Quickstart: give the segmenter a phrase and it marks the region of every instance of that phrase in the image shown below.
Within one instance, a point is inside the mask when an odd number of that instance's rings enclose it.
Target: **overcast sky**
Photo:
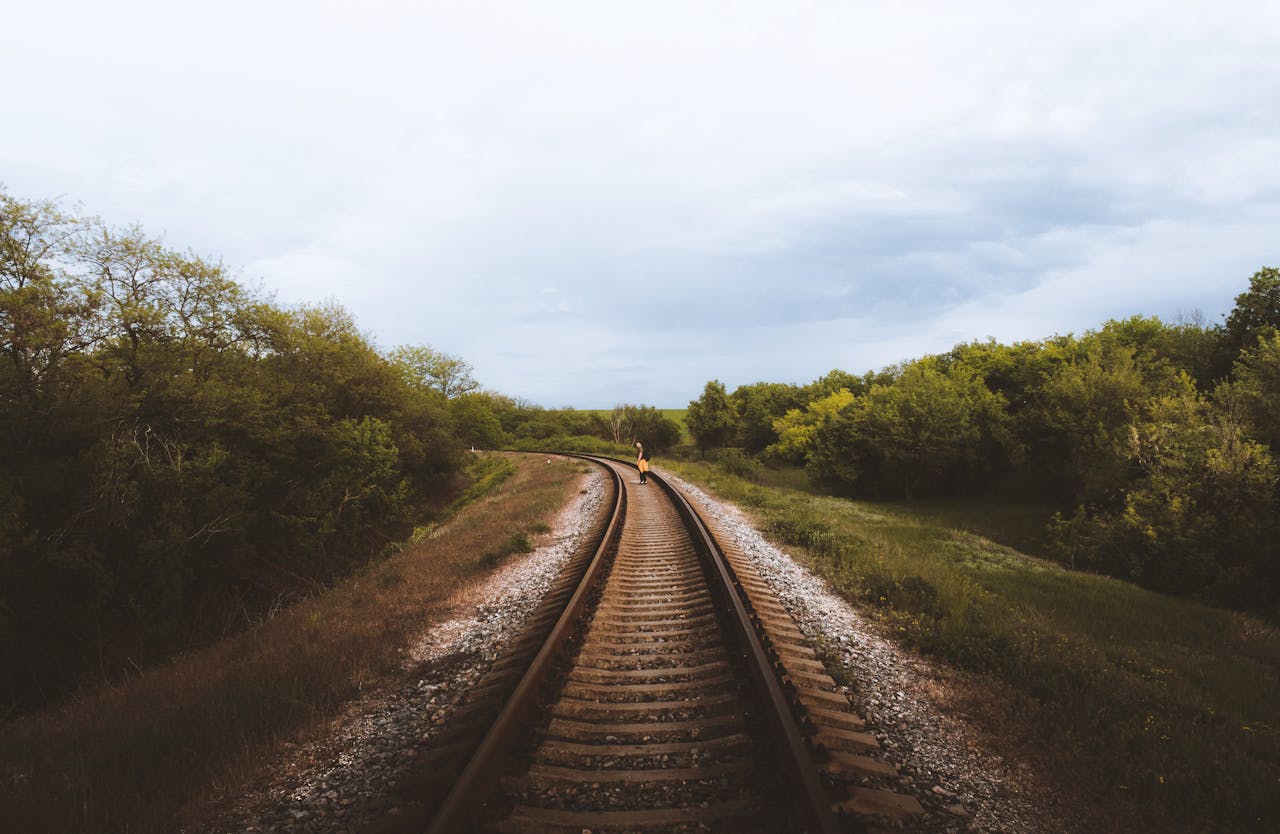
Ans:
[[[806,382],[836,367],[857,373],[987,336],[1006,341],[1087,330],[1113,317],[1202,313],[1216,322],[1259,267],[1280,264],[1280,2],[908,0],[897,2],[555,2],[172,2],[6,2],[0,58],[0,182],[16,198],[60,197],[117,226],[136,222],[174,247],[220,258],[285,303],[340,301],[381,347],[423,343],[470,360],[484,386],[548,406],[607,407],[623,401],[682,408],[709,380]]]

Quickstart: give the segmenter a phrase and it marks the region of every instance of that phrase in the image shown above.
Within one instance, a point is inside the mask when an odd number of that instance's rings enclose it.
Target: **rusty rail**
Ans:
[[[575,632],[592,590],[601,578],[609,550],[617,545],[626,511],[626,491],[619,475],[607,466],[603,466],[613,477],[615,504],[610,522],[580,584],[543,645],[516,687],[513,693],[433,818],[427,834],[454,834],[468,830],[475,807],[494,781],[503,763],[502,755],[536,703],[539,690],[545,685],[556,660],[568,640]]]
[[[838,823],[788,699],[773,668],[769,652],[752,617],[749,603],[731,565],[698,513],[681,494],[664,479],[650,471],[649,476],[666,493],[693,539],[707,578],[766,715],[769,729],[780,759],[780,768],[793,791],[795,810],[806,831],[815,834],[832,834],[843,830]],[[606,558],[618,544],[626,512],[626,488],[619,473],[607,464],[635,467],[629,462],[573,455],[602,465],[612,473],[617,500],[610,522],[583,579],[548,637],[432,820],[428,834],[454,834],[469,830],[505,764],[504,755],[528,720],[561,654],[579,627],[584,609],[605,572]]]
[[[713,575],[720,583],[721,596],[729,609],[728,614],[758,695],[767,707],[767,717],[789,781],[801,799],[799,808],[811,831],[834,834],[842,830],[836,818],[787,697],[773,669],[771,659],[760,638],[744,599],[745,594],[719,546],[700,516],[684,496],[664,479],[650,471],[647,477],[661,485],[695,534]]]

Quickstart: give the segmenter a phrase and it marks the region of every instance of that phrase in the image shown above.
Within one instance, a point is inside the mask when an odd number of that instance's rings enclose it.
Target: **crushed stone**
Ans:
[[[199,830],[207,834],[241,832],[339,832],[361,829],[368,821],[360,817],[369,800],[385,794],[431,746],[432,737],[447,722],[455,707],[504,651],[590,531],[598,510],[606,498],[606,478],[600,471],[587,477],[586,489],[571,500],[553,522],[549,542],[524,557],[514,558],[455,600],[460,613],[420,634],[406,649],[403,674],[393,686],[352,703],[319,740],[299,746],[287,745],[269,783],[236,801],[233,808],[218,821]]]
[[[807,637],[824,646],[844,666],[840,678],[857,681],[856,689],[844,688],[882,746],[882,758],[898,767],[902,777],[894,789],[914,795],[928,811],[928,818],[911,824],[909,830],[950,834],[962,832],[1007,832],[1011,834],[1052,834],[1076,829],[1059,818],[1056,804],[1039,777],[1025,766],[991,750],[985,733],[961,717],[947,712],[939,702],[952,675],[944,668],[890,641],[874,621],[832,590],[830,585],[763,537],[742,510],[673,475],[659,473],[675,485],[745,553]]]

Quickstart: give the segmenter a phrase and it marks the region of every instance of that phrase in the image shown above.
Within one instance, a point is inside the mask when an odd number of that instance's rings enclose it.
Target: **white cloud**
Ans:
[[[1100,317],[1199,305],[1215,316],[1261,264],[1279,261],[1272,233],[1279,199],[1280,4],[1237,2],[945,2],[651,3],[633,7],[571,2],[229,2],[198,8],[138,0],[110,4],[58,1],[8,9],[0,69],[10,80],[0,141],[0,180],[22,197],[66,195],[117,224],[138,221],[173,245],[221,255],[289,300],[337,298],[383,343],[427,342],[470,359],[485,383],[540,402],[606,405],[623,398],[681,405],[709,378],[805,380],[838,364],[857,371],[986,335],[1029,337],[1099,325]]]

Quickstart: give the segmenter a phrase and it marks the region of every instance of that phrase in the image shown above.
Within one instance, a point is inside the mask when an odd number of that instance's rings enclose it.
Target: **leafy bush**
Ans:
[[[755,382],[729,393],[714,379],[690,406],[688,421],[704,453],[737,439],[750,451],[762,445],[771,463],[804,464],[812,480],[833,493],[874,499],[1019,494],[1045,504],[1053,555],[1070,565],[1104,571],[1154,588],[1280,617],[1280,494],[1276,461],[1280,443],[1280,271],[1267,267],[1255,274],[1223,326],[1209,328],[1195,321],[1170,324],[1143,315],[1104,323],[1097,331],[1008,345],[980,341],[858,376],[836,370],[804,387]],[[747,461],[722,457],[721,473],[757,480]]]
[[[1060,554],[1165,591],[1248,606],[1273,605],[1280,587],[1280,527],[1276,489],[1278,469],[1267,448],[1246,438],[1243,426],[1229,410],[1215,409],[1191,389],[1179,395],[1161,398],[1150,405],[1148,417],[1132,427],[1127,453],[1142,474],[1125,488],[1121,508],[1079,509],[1069,522],[1059,517],[1054,521]]]
[[[757,459],[740,449],[729,448],[718,451],[714,458],[717,468],[730,475],[752,481],[759,481],[761,465]]]
[[[281,600],[311,592],[382,552],[387,541],[402,538],[424,503],[438,500],[463,459],[444,393],[392,364],[367,341],[347,312],[334,305],[282,309],[236,283],[220,263],[167,249],[137,229],[113,230],[94,220],[67,215],[51,203],[28,203],[0,194],[0,507],[0,642],[7,660],[0,669],[0,698],[6,703],[38,703],[104,670],[108,677],[246,623]]]
[[[698,447],[702,451],[721,447],[730,441],[737,431],[737,422],[738,418],[736,405],[726,392],[724,384],[717,379],[707,383],[701,397],[690,402],[686,415],[686,424]]]

